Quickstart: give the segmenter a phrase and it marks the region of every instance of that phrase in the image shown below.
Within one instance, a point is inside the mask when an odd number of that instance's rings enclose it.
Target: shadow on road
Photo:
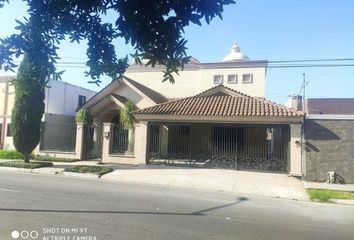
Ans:
[[[78,214],[85,213],[92,213],[115,214],[134,214],[141,215],[139,214],[146,215],[174,215],[197,216],[205,216],[207,212],[232,206],[249,200],[248,198],[244,197],[239,197],[236,201],[229,203],[200,210],[188,213],[168,212],[162,212],[156,211],[157,212],[136,211],[116,211],[94,210],[62,210],[56,209],[58,210],[52,209],[54,210],[48,209],[20,209],[12,208],[14,209],[6,208],[0,208],[0,212],[21,212],[44,213],[74,213]]]

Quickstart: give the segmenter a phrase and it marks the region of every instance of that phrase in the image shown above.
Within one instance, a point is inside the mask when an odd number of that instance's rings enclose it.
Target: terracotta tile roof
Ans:
[[[131,79],[124,76],[122,77],[131,84],[138,89],[155,102],[158,103],[163,103],[168,101],[166,97],[159,93],[137,82]]]
[[[301,112],[267,100],[263,98],[252,97],[244,94],[240,95],[218,95],[204,96],[206,92],[213,90],[215,87],[195,96],[160,104],[133,112],[135,114],[145,114],[168,115],[189,115],[212,116],[244,116],[267,117],[290,117],[303,116],[303,112]],[[231,90],[221,85],[222,86],[216,86],[223,89]],[[238,92],[231,89],[234,93],[241,94]]]

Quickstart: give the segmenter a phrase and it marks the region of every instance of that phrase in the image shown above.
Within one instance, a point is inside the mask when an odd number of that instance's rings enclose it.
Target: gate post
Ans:
[[[103,122],[103,132],[102,149],[102,162],[104,162],[108,160],[109,159],[110,149],[112,137],[112,127],[113,125],[114,124],[105,122],[104,124]]]
[[[137,164],[146,164],[147,155],[148,129],[148,122],[146,121],[142,121],[140,122],[135,124],[135,133],[136,145],[134,153],[135,156],[137,161]]]
[[[76,124],[77,124],[76,138],[75,151],[76,155],[79,160],[83,160],[83,152],[84,148],[83,145],[84,141],[83,141],[84,136],[84,132],[85,124],[81,122],[77,122]]]
[[[301,147],[302,149],[301,142],[301,131],[302,125],[300,124],[290,124],[290,175],[297,176],[302,176],[301,161]]]

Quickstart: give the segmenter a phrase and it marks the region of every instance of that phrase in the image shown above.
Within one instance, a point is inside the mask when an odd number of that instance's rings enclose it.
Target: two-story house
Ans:
[[[175,78],[175,83],[162,82],[164,66],[152,68],[133,64],[127,70],[124,77],[111,82],[84,105],[96,122],[92,140],[88,140],[86,134],[83,142],[85,146],[81,148],[86,152],[90,149],[101,149],[101,158],[103,162],[111,162],[131,164],[180,164],[225,167],[229,168],[287,172],[293,175],[301,175],[301,150],[299,146],[303,117],[303,113],[265,99],[265,79],[267,68],[267,60],[250,60],[235,43],[222,61],[213,63],[202,63],[193,58]],[[119,121],[120,114],[126,107],[129,101],[136,107],[133,112],[134,124],[132,128],[126,129]],[[78,138],[83,136],[78,130]],[[103,147],[94,147],[100,143]],[[93,156],[98,154],[87,154]]]

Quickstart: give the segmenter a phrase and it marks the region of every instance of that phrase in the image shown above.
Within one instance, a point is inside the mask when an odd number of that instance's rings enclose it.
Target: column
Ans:
[[[102,162],[107,162],[109,158],[110,153],[110,149],[112,136],[112,130],[113,124],[111,123],[103,123],[103,132],[102,149]]]
[[[301,159],[301,136],[302,124],[290,124],[290,175],[297,176],[302,176]]]
[[[76,125],[77,125],[76,136],[75,152],[77,157],[79,160],[83,160],[84,154],[83,155],[84,148],[83,143],[84,145],[84,132],[85,124],[81,122],[77,122]]]
[[[140,122],[136,124],[135,125],[135,143],[136,143],[135,147],[135,151],[136,163],[139,164],[146,164],[147,148],[147,138],[148,138],[147,134],[148,126],[148,122],[147,122],[143,121],[145,122]]]

